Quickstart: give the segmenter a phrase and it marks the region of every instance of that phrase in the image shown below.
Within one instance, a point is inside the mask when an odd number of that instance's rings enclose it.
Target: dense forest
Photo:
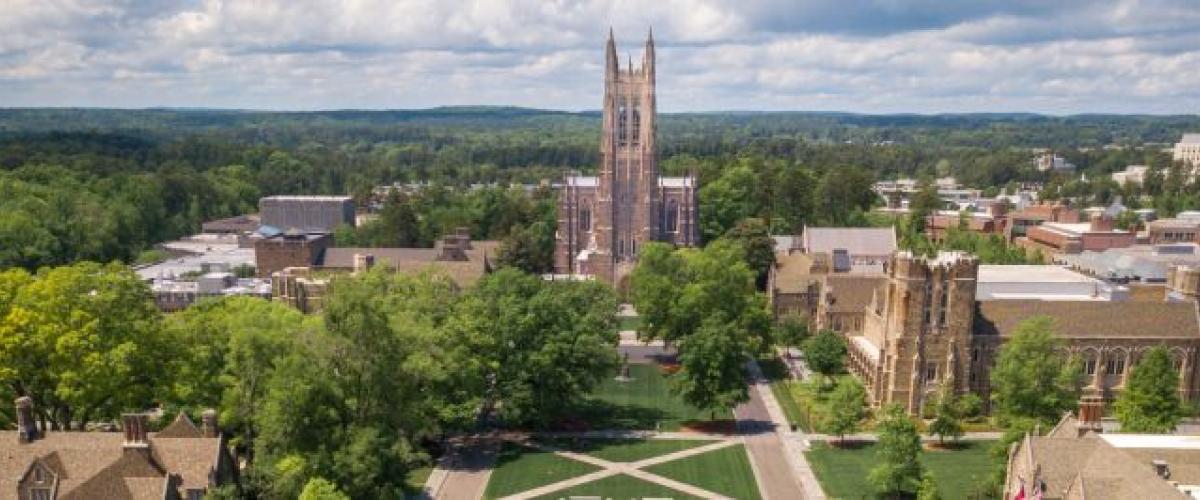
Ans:
[[[421,222],[418,234],[391,234],[377,226],[342,232],[343,239],[360,244],[428,243],[452,226],[469,225],[477,238],[517,238],[544,246],[551,231],[552,198],[520,203],[503,187],[470,190],[454,189],[465,185],[556,182],[566,171],[593,171],[598,156],[599,115],[514,108],[464,107],[406,111],[269,112],[209,110],[0,109],[0,266],[33,268],[85,259],[133,261],[153,244],[195,231],[202,221],[255,210],[258,197],[273,194],[351,194],[365,201],[376,185],[424,181],[438,187],[410,199],[392,200],[392,215]],[[869,192],[870,183],[883,178],[953,175],[967,185],[996,191],[1015,182],[1047,182],[1048,195],[1101,203],[1120,197],[1171,211],[1197,206],[1197,193],[1170,181],[1170,156],[1162,150],[1186,131],[1200,130],[1200,116],[1083,116],[1055,117],[1024,114],[911,115],[876,116],[833,113],[710,113],[661,115],[660,148],[664,173],[698,172],[702,181],[701,209],[704,238],[714,239],[748,216],[764,219],[773,231],[793,231],[806,223],[865,224],[864,213],[876,202]],[[1037,173],[1031,162],[1035,148],[1052,148],[1077,165],[1088,181]],[[1107,183],[1107,174],[1129,164],[1149,164],[1157,170],[1156,179],[1142,193]]]

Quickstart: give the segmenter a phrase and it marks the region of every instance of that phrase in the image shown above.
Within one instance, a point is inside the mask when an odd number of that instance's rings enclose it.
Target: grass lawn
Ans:
[[[618,331],[637,331],[641,325],[641,320],[639,316],[633,316],[629,317],[625,316],[618,316]]]
[[[542,497],[538,500],[551,500],[568,499],[574,496],[578,497],[595,496],[605,499],[618,500],[640,499],[645,497],[660,498],[671,498],[675,500],[690,500],[695,498],[672,489],[622,474],[620,474],[563,490]]]
[[[595,471],[597,468],[591,465],[565,458],[546,452],[505,442],[499,454],[485,492],[485,498],[499,498]]]
[[[704,440],[657,439],[576,439],[556,438],[558,439],[539,439],[539,442],[613,462],[634,462],[712,443],[714,441]]]
[[[772,392],[784,413],[786,418],[790,424],[801,427],[808,431],[807,426],[802,426],[801,424],[803,417],[802,411],[791,393],[790,385],[796,382],[785,380],[779,380],[771,383],[770,385]]]
[[[415,498],[423,489],[426,482],[434,469],[434,466],[425,466],[409,471],[405,478],[405,484],[404,488],[407,495]]]
[[[761,499],[754,475],[744,446],[740,444],[657,465],[644,469],[648,472],[686,483],[733,498],[741,500]]]
[[[812,449],[805,453],[815,474],[830,498],[873,498],[874,492],[866,478],[876,462],[875,444],[868,444],[855,448],[834,448],[825,443],[814,443]],[[991,465],[988,451],[994,442],[990,441],[963,442],[963,448],[949,451],[925,451],[922,455],[922,462],[934,476],[942,498],[967,498],[987,476]]]
[[[772,391],[790,423],[797,426],[807,432],[820,432],[821,424],[829,415],[827,400],[835,385],[845,379],[855,380],[853,375],[844,374],[835,376],[835,381],[829,383],[827,391],[818,390],[818,380],[805,381],[785,380],[776,381],[771,384]],[[869,431],[872,427],[872,423],[868,414],[868,419],[863,422],[859,431]]]
[[[611,379],[604,381],[593,393],[582,417],[594,429],[655,429],[658,423],[664,432],[678,430],[683,424],[710,422],[710,413],[691,407],[669,391],[666,377],[661,373],[657,364],[630,364],[630,373],[633,381],[621,382]],[[717,420],[732,419],[732,413],[717,413]]]

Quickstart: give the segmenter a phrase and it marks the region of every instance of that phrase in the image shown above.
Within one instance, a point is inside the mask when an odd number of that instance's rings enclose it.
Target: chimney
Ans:
[[[122,415],[123,423],[123,429],[125,441],[122,447],[126,450],[146,450],[150,447],[147,435],[147,416],[143,413],[136,413]]]
[[[1080,400],[1078,413],[1079,429],[1080,434],[1090,430],[1097,433],[1102,432],[1101,420],[1103,414],[1104,404],[1102,398],[1098,396],[1083,396]]]
[[[202,425],[202,431],[205,438],[215,438],[219,436],[218,418],[216,410],[212,409],[206,409],[201,413]]]
[[[40,432],[36,424],[33,413],[33,403],[31,398],[27,396],[22,396],[15,400],[18,430],[18,443],[28,443],[40,438]]]
[[[442,240],[436,259],[438,261],[465,261],[469,260],[463,247],[463,243],[458,235],[446,235]]]
[[[459,242],[460,248],[467,250],[471,249],[471,240],[470,229],[464,226],[460,226],[455,229],[455,235]]]
[[[1101,214],[1092,218],[1090,222],[1091,224],[1090,229],[1094,232],[1108,232],[1113,230],[1115,226],[1115,222],[1111,217]]]
[[[375,256],[370,254],[354,254],[353,273],[361,273],[367,271],[373,267],[375,263]]]
[[[1171,475],[1168,464],[1165,460],[1160,459],[1156,459],[1151,462],[1154,468],[1156,473],[1160,478],[1165,480],[1169,480]]]

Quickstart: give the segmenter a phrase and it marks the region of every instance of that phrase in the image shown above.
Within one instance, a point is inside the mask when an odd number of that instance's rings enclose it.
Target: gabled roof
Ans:
[[[165,437],[160,433],[150,433],[148,453],[124,449],[124,434],[115,432],[48,432],[41,438],[28,443],[18,443],[17,431],[0,431],[0,498],[14,497],[20,482],[32,464],[40,462],[53,471],[58,478],[57,499],[146,499],[159,500],[167,498],[168,474],[178,476],[170,482],[170,487],[182,494],[189,488],[207,489],[209,485],[209,472],[217,467],[223,451],[223,438],[185,437]],[[173,432],[178,433],[187,426],[181,424]]]
[[[167,437],[196,438],[203,437],[203,433],[191,420],[185,412],[180,412],[174,421],[156,434],[161,438]]]

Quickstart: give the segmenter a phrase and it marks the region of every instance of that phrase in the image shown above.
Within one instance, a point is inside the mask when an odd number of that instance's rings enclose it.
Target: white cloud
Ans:
[[[610,25],[616,30],[620,51],[638,59],[647,27],[653,24],[659,48],[660,107],[667,111],[737,109],[815,109],[872,112],[1034,111],[1047,112],[1188,112],[1200,105],[1200,13],[1188,0],[1057,1],[1007,0],[950,3],[932,0],[611,0],[349,0],[341,3],[309,0],[164,0],[158,1],[0,0],[0,106],[201,106],[291,109],[426,107],[447,104],[510,104],[567,109],[594,109],[599,103],[603,40]]]

